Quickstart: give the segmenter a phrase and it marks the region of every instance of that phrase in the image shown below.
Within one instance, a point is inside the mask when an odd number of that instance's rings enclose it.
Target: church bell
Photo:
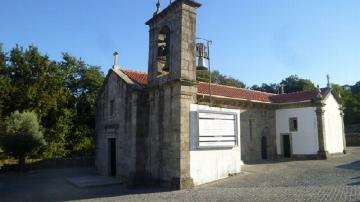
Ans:
[[[203,57],[198,57],[197,70],[207,70],[208,69],[206,63],[206,59]]]
[[[206,59],[207,54],[206,52],[206,48],[203,43],[197,43],[196,46],[196,52],[198,59],[197,66],[197,70],[206,70],[208,69],[206,63],[206,61],[207,57]]]

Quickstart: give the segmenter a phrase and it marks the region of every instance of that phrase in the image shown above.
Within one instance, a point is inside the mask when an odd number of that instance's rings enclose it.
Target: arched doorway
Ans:
[[[262,159],[268,159],[267,148],[267,140],[266,136],[262,136],[261,141],[261,151]]]

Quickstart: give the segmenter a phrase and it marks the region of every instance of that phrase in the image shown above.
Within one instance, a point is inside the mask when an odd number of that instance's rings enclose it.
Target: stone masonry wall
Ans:
[[[150,26],[150,37],[148,77],[149,88],[147,89],[149,93],[149,136],[147,140],[147,148],[149,155],[145,167],[147,176],[150,176],[151,180],[166,184],[173,188],[178,189],[191,188],[193,185],[190,175],[189,126],[189,120],[190,104],[195,103],[197,90],[196,81],[195,49],[196,17],[196,8],[200,6],[196,2],[189,0],[177,0],[146,23]],[[160,31],[165,26],[170,28],[170,58],[169,72],[164,74],[159,75],[157,68],[158,35]]]
[[[262,157],[262,138],[265,137],[266,139],[266,149],[267,159],[270,160],[277,158],[276,153],[276,120],[275,113],[276,107],[269,104],[264,104],[251,102],[247,101],[212,97],[212,106],[233,109],[240,109],[240,121],[241,127],[240,132],[241,140],[241,159],[246,163],[250,163],[259,161],[263,160]],[[209,96],[198,96],[197,98],[198,104],[209,104]],[[250,135],[250,126],[249,121],[253,120],[252,135]]]
[[[346,137],[346,145],[349,146],[360,146],[360,133],[347,133],[345,137]]]
[[[275,111],[271,109],[253,108],[246,109],[240,109],[241,135],[241,153],[242,159],[245,163],[249,163],[264,160],[262,157],[262,138],[266,136],[266,147],[267,159],[276,159],[276,128]],[[250,135],[250,119],[253,123],[252,131],[252,135]]]
[[[116,165],[117,169],[116,171],[117,177],[125,182],[132,181],[136,171],[136,125],[137,121],[136,118],[138,94],[130,89],[128,85],[113,72],[108,75],[107,83],[102,90],[97,101],[96,128],[96,158],[95,162],[98,172],[103,175],[109,175],[110,168],[109,167],[109,147],[108,138],[116,138]],[[114,108],[112,113],[110,107],[112,100],[114,103]]]

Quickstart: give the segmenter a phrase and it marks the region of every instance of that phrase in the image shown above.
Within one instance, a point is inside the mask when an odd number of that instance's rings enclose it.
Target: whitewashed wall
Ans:
[[[240,134],[240,110],[236,110],[212,107],[201,105],[192,104],[190,110],[190,117],[191,121],[190,126],[190,173],[195,185],[198,185],[225,178],[232,174],[241,172],[241,167],[244,163],[241,161]],[[197,116],[196,112],[199,110],[213,111],[220,112],[229,112],[237,114],[237,122],[238,132],[237,136],[238,141],[237,145],[231,149],[207,150],[197,150],[197,140],[196,142],[198,128],[197,124]]]
[[[337,102],[332,94],[331,94],[326,98],[325,102],[326,104],[324,108],[325,110],[324,116],[325,120],[325,129],[326,143],[326,147],[327,151],[331,154],[338,153],[342,153],[344,149],[343,138],[343,129],[342,118],[340,114],[340,106]]]
[[[281,134],[286,133],[292,134],[291,141],[292,150],[292,154],[298,155],[302,155],[317,154],[318,150],[318,137],[317,120],[316,116],[315,107],[304,107],[306,108],[301,108],[281,109],[276,111],[276,135],[277,153],[281,154],[282,149],[281,140]],[[289,123],[289,118],[294,118],[296,117],[298,121],[298,132],[290,132]]]

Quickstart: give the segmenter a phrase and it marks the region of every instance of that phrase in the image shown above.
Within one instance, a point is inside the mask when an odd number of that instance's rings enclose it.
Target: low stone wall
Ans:
[[[94,166],[94,157],[79,157],[77,158],[66,158],[48,159],[44,159],[39,161],[28,163],[27,164],[25,169],[27,170],[38,169],[45,169],[64,168],[68,168],[85,167],[89,167]],[[4,165],[0,166],[0,170],[3,171],[10,171],[23,170],[21,169],[20,169],[18,164],[6,164]]]
[[[346,145],[349,146],[360,146],[360,133],[350,133],[346,134]]]
[[[350,124],[352,125],[347,125],[345,128],[346,133],[360,133],[360,124]]]

